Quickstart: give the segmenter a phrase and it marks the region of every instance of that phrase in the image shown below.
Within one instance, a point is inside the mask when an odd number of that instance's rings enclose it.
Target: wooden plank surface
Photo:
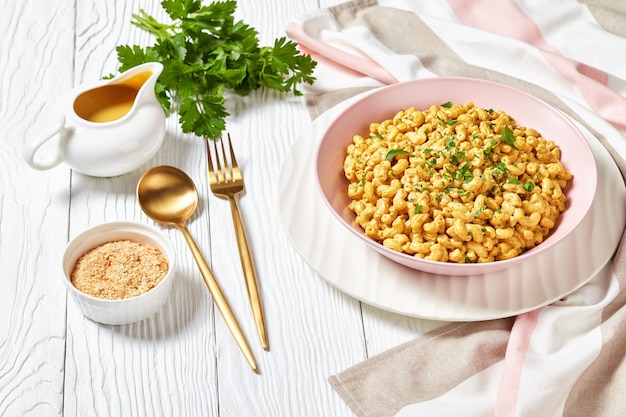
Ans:
[[[0,120],[3,130],[0,146],[0,269],[2,273],[0,280],[0,416],[33,415],[57,415],[62,414],[65,349],[65,315],[66,295],[53,267],[58,265],[59,248],[64,246],[67,240],[69,193],[67,187],[70,173],[64,170],[46,173],[33,172],[22,160],[21,147],[25,136],[38,134],[44,123],[40,114],[51,100],[72,86],[72,63],[73,15],[59,12],[62,2],[53,0],[48,2],[3,2],[0,17],[3,32],[0,42]]]
[[[130,25],[131,15],[141,8],[161,19],[164,15],[157,1],[94,1],[30,0],[26,2],[2,1],[0,21],[5,31],[0,41],[0,121],[4,131],[0,145],[0,267],[0,415],[67,416],[91,415],[176,416],[349,416],[353,414],[327,384],[327,377],[419,334],[438,323],[404,317],[364,305],[327,284],[297,254],[281,228],[276,201],[277,181],[282,161],[294,141],[310,121],[302,98],[263,91],[230,99],[228,125],[248,189],[239,202],[251,244],[265,308],[271,351],[261,350],[250,313],[227,202],[214,198],[207,187],[205,144],[198,138],[182,134],[174,117],[168,119],[165,142],[157,155],[142,168],[117,178],[92,178],[71,171],[64,165],[40,173],[24,164],[21,154],[24,140],[42,130],[57,98],[76,85],[93,82],[117,69],[116,44],[147,44],[152,41],[146,33]],[[60,257],[68,240],[90,226],[108,221],[135,220],[153,224],[139,209],[134,194],[137,181],[146,168],[163,163],[184,169],[195,180],[201,199],[199,210],[189,223],[190,230],[221,283],[259,362],[260,375],[252,374],[215,309],[180,231],[164,227],[177,252],[177,282],[167,303],[155,316],[128,326],[104,326],[83,318],[61,283]],[[282,0],[271,2],[240,0],[237,15],[258,29],[263,45],[283,35],[287,22],[305,13],[341,1]]]

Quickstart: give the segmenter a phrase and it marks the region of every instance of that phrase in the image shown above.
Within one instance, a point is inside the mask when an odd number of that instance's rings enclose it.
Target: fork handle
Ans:
[[[263,310],[257,281],[252,259],[243,224],[238,206],[234,196],[229,198],[234,228],[238,247],[249,299],[253,316],[263,349],[269,351],[269,343],[265,325]]]

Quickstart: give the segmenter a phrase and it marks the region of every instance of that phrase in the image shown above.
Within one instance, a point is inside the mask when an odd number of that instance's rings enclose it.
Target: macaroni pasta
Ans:
[[[566,206],[565,188],[572,175],[560,162],[560,149],[551,141],[544,139],[535,129],[518,126],[513,118],[502,111],[487,110],[473,105],[447,103],[421,111],[411,108],[399,112],[391,119],[378,123],[371,123],[369,137],[355,135],[347,150],[343,171],[349,181],[348,194],[352,200],[349,207],[356,215],[356,221],[364,230],[367,236],[394,250],[434,261],[465,263],[488,262],[513,258],[542,242],[556,223]]]

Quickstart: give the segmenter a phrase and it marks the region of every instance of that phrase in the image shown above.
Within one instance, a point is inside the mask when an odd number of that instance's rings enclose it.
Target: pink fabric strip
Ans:
[[[381,66],[373,60],[368,58],[359,57],[343,51],[315,38],[309,36],[301,25],[293,22],[287,26],[286,31],[287,35],[306,49],[322,56],[340,65],[370,77],[387,85],[398,83],[397,79]]]
[[[518,400],[521,377],[524,362],[532,336],[537,325],[540,309],[539,309],[517,316],[511,332],[504,361],[504,367],[501,382],[496,400],[494,417],[511,417],[516,415],[517,404]]]
[[[564,57],[554,48],[546,42],[535,22],[530,18],[511,0],[494,1],[490,0],[475,0],[471,2],[464,0],[446,0],[460,21],[466,25],[524,41],[537,47],[551,65],[566,79],[575,85],[595,112],[617,127],[626,129],[626,99],[606,86],[609,77],[603,72]],[[489,10],[489,18],[485,19],[484,10]]]

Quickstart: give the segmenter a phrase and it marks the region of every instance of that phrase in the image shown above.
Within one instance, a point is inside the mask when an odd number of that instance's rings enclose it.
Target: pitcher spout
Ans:
[[[111,84],[122,84],[131,87],[137,91],[137,95],[135,101],[135,106],[140,105],[146,101],[151,101],[156,99],[155,90],[155,85],[157,80],[163,69],[163,65],[158,62],[149,62],[147,63],[141,64],[126,71],[111,80]]]

